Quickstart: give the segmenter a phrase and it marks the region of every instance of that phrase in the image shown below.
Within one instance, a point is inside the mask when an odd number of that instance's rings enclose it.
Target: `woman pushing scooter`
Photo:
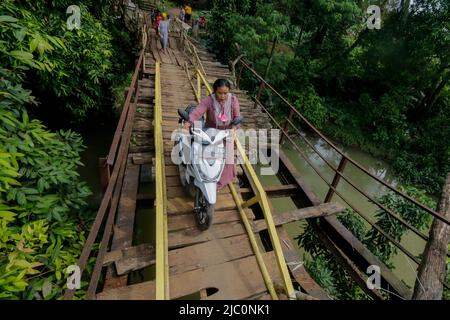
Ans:
[[[197,107],[190,106],[184,110],[178,110],[184,129],[191,129],[189,135],[179,135],[176,139],[173,155],[179,166],[180,179],[182,184],[191,195],[195,197],[194,206],[194,213],[199,229],[206,230],[212,223],[215,204],[217,200],[217,191],[229,184],[236,175],[234,159],[234,151],[233,134],[227,129],[233,129],[239,125],[242,120],[240,113],[238,99],[230,93],[230,82],[224,79],[217,79],[213,86],[214,93],[201,101]],[[197,121],[204,117],[206,111],[206,121]],[[212,155],[204,157],[208,153]]]
[[[189,115],[189,121],[185,122],[185,129],[189,129],[192,124],[203,116],[206,111],[207,115],[205,126],[207,128],[214,128],[222,130],[231,129],[235,127],[232,123],[233,120],[240,116],[240,108],[238,98],[230,92],[231,88],[230,82],[225,79],[217,79],[213,85],[213,94],[203,99],[200,103]],[[234,162],[234,145],[227,145],[227,160],[220,180],[217,186],[218,190],[220,190],[233,180],[236,175],[236,170]]]

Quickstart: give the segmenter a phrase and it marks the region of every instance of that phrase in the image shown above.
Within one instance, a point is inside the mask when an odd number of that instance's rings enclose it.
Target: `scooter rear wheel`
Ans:
[[[194,207],[194,213],[196,222],[199,229],[203,231],[208,229],[212,225],[214,210],[214,205],[209,203],[208,202],[201,191],[198,187],[196,187]]]

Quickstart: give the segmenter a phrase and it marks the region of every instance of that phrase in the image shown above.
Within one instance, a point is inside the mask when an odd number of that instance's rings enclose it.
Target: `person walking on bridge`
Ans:
[[[206,117],[205,128],[214,128],[222,130],[235,129],[240,126],[235,127],[230,123],[236,118],[240,116],[240,105],[237,97],[230,92],[231,86],[230,82],[225,79],[217,79],[213,85],[213,94],[203,99],[200,103],[189,115],[189,120],[185,124],[184,129],[188,129],[193,123],[201,118],[205,112],[207,113]],[[232,139],[226,142],[226,149],[227,159],[220,179],[217,185],[217,189],[220,190],[231,182],[236,175],[236,169],[234,161],[234,144]]]
[[[191,5],[187,4],[189,5],[186,5],[185,10],[185,21],[188,25],[189,23],[190,25],[192,13],[192,9]]]
[[[164,54],[167,54],[168,44],[169,40],[170,24],[170,16],[165,14],[163,14],[163,19],[160,23],[158,28],[161,41],[161,52],[162,50]]]
[[[183,23],[185,20],[185,5],[183,4],[180,11],[179,18]]]
[[[160,12],[158,11],[157,10],[156,15],[154,21],[153,28],[155,29],[156,35],[157,36],[159,36],[159,26],[162,19],[162,16]]]

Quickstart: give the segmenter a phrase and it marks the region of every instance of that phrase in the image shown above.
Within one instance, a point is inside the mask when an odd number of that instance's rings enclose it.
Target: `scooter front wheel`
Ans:
[[[212,225],[214,210],[214,205],[209,203],[208,202],[201,191],[198,187],[196,187],[194,209],[194,213],[197,225],[199,229],[203,231],[208,229]]]

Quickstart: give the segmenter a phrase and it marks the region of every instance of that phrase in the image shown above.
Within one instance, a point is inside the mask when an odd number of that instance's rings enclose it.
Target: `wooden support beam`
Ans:
[[[298,254],[293,243],[285,229],[282,227],[277,227],[277,232],[282,243],[282,248],[285,259],[291,274],[304,291],[310,296],[314,297],[314,299],[325,300],[332,300],[325,291],[325,290],[318,285],[315,281],[308,273],[303,265],[303,262],[299,260]],[[311,299],[306,299],[307,297],[300,298],[297,296],[300,300],[313,300]],[[304,294],[297,291],[298,294],[302,295]]]
[[[366,261],[365,262],[363,269],[370,265],[375,265],[380,267],[380,273],[383,279],[389,284],[390,290],[395,292],[402,297],[406,299],[410,299],[412,295],[411,290],[397,277],[393,273],[381,260],[377,257],[360,241],[343,225],[336,219],[338,218],[331,216],[321,218],[321,227],[325,226],[326,234],[331,237],[331,234],[334,233],[333,241],[335,242],[337,234],[340,238],[339,248],[344,252],[350,256],[349,252],[351,251],[353,255],[357,254]]]
[[[281,214],[274,215],[274,222],[276,226],[282,225],[288,223],[308,218],[328,216],[330,215],[337,214],[345,210],[344,206],[338,203],[327,203],[325,204],[321,204],[317,206],[299,209],[289,212]],[[266,228],[266,224],[264,220],[258,220],[253,222],[252,226],[254,232],[258,232]]]
[[[99,158],[100,178],[102,191],[104,193],[105,192],[111,178],[111,172],[110,167],[107,163],[107,161],[106,157]]]
[[[340,176],[341,177],[338,173],[338,172],[342,174],[345,169],[346,166],[348,161],[346,157],[342,157],[340,161],[339,165],[327,194],[325,198],[324,202],[330,202],[334,193],[334,190],[336,190],[340,180]]]
[[[152,245],[148,244],[142,244],[140,245],[126,248],[119,250],[112,251],[107,253],[103,262],[105,265],[115,263],[117,275],[123,275],[133,271],[141,269],[151,265],[155,263],[155,251]]]
[[[434,219],[430,233],[430,238],[426,245],[421,263],[419,267],[417,280],[414,287],[413,300],[441,300],[445,281],[447,264],[447,257],[448,245],[450,238],[450,226],[435,218]],[[438,211],[443,217],[450,218],[450,174],[448,174],[442,193]]]
[[[363,274],[347,255],[335,245],[331,239],[327,235],[325,231],[320,228],[315,221],[309,223],[314,229],[315,232],[329,252],[331,253],[339,264],[341,266],[346,270],[351,277],[366,294],[373,299],[378,300],[383,300],[383,296],[375,289],[371,289],[367,286],[366,281],[367,276]]]
[[[250,199],[246,201],[242,204],[242,208],[246,208],[250,207],[255,204],[259,202],[260,201],[260,197],[256,195]]]

